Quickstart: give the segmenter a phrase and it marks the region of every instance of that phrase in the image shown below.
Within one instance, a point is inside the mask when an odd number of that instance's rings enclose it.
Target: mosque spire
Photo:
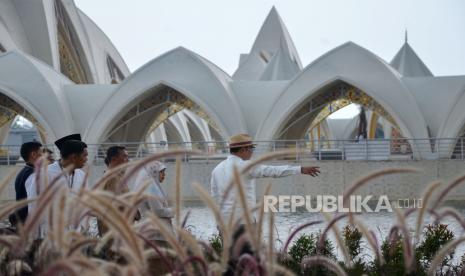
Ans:
[[[268,78],[276,75],[273,72],[282,72],[283,69],[287,73],[283,75],[277,74],[282,77],[286,75],[289,79],[293,77],[287,74],[293,72],[298,72],[303,68],[295,46],[287,29],[277,10],[273,5],[261,28],[249,53],[241,55],[239,67],[233,75],[233,79],[246,80],[258,80],[262,78]],[[287,68],[275,68],[275,66],[284,66]],[[274,68],[265,69],[270,66]],[[296,68],[288,68],[288,66],[294,67]]]
[[[406,28],[405,33],[405,43],[397,53],[393,59],[389,64],[394,68],[401,74],[406,77],[430,77],[434,75],[431,72],[423,62],[418,56],[408,43],[408,33]]]

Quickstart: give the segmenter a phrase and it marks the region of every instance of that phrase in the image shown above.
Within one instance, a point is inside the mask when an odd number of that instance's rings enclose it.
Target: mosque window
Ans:
[[[114,61],[110,56],[107,56],[107,65],[109,72],[110,77],[113,83],[114,82],[119,83],[123,81],[125,78],[124,74],[121,71]]]

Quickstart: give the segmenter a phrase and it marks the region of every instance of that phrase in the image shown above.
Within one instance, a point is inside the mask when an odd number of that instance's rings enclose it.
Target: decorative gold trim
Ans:
[[[286,118],[285,122],[275,134],[274,139],[300,139],[322,122],[331,114],[340,109],[352,103],[359,104],[376,113],[392,124],[395,128],[400,129],[392,116],[388,113],[386,109],[377,102],[370,96],[363,91],[343,81],[337,81],[321,89],[316,93],[304,100],[301,104],[290,116]]]
[[[4,94],[0,93],[0,127],[4,126],[7,123],[12,120],[18,115],[22,116],[28,120],[34,125],[35,125],[38,131],[46,135],[46,132],[43,126],[36,120],[32,114],[12,99]]]
[[[341,90],[340,88],[337,92],[322,93],[325,95],[318,96],[313,102],[312,100],[313,104],[318,106],[318,102],[324,104],[323,100],[330,101],[318,114],[312,122],[309,128],[309,130],[313,129],[317,125],[324,121],[328,116],[341,109],[353,103],[361,105],[373,111],[374,114],[380,115],[387,120],[393,125],[397,128],[397,124],[389,113],[378,103],[370,96],[361,90],[356,88],[352,86],[348,86],[346,89],[343,85]]]
[[[83,51],[74,31],[73,26],[68,22],[70,21],[66,12],[60,1],[55,1],[55,10],[57,22],[57,34],[60,63],[60,72],[77,84],[84,84],[91,83],[85,69],[85,63]]]
[[[369,135],[369,139],[374,139],[376,134],[377,124],[378,126],[378,121],[379,117],[377,113],[373,112],[372,113],[370,122]]]
[[[167,86],[161,85],[155,87],[145,94],[150,95],[139,101],[139,103],[132,107],[118,122],[107,137],[107,139],[121,127],[127,124],[135,118],[146,112],[155,108],[159,108],[162,110],[156,116],[154,121],[149,128],[146,134],[147,136],[152,132],[171,116],[184,109],[187,109],[206,121],[209,125],[219,133],[221,133],[217,125],[205,112],[200,106],[179,92]]]

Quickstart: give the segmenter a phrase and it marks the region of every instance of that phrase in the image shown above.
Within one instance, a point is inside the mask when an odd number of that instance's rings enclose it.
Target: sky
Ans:
[[[95,21],[113,42],[132,72],[149,61],[166,52],[179,46],[190,49],[216,64],[230,75],[237,69],[240,53],[248,53],[269,11],[275,6],[286,26],[296,46],[304,67],[328,51],[348,41],[352,41],[369,50],[389,63],[404,43],[405,31],[408,31],[408,42],[435,76],[454,75],[465,75],[465,1],[461,0],[289,0],[192,0],[75,0],[76,5]],[[339,114],[353,114],[356,107],[352,106],[333,114],[332,118],[337,118]]]
[[[352,41],[368,49],[388,62],[392,59],[403,43],[405,30],[408,30],[408,42],[424,62],[435,75],[465,75],[465,0],[340,0],[229,0],[171,0],[167,1],[155,0],[75,0],[76,5],[94,20],[113,42],[132,72],[152,59],[178,46],[183,46],[201,55],[216,64],[228,73],[233,74],[238,64],[240,54],[249,52],[261,26],[271,8],[275,6],[291,35],[304,66],[328,51],[348,41]]]

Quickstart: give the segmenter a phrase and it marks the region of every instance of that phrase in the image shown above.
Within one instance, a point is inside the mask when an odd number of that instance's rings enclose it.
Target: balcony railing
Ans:
[[[354,140],[290,140],[256,141],[255,156],[284,149],[295,149],[296,153],[284,159],[295,161],[316,160],[365,160],[370,161],[405,160],[414,160],[465,159],[465,138],[421,139],[392,139]],[[116,143],[88,144],[89,156],[93,164],[103,164],[106,151],[111,145],[125,145],[131,159],[139,159],[154,153],[171,149],[189,149],[201,151],[204,155],[189,155],[182,158],[186,162],[220,160],[226,158],[229,152],[226,142],[198,142],[176,143]],[[11,165],[24,162],[20,157],[20,145],[0,145],[0,165]],[[55,152],[54,156],[58,158],[58,150],[53,146],[46,146]],[[174,161],[174,158],[166,158],[166,162]]]

